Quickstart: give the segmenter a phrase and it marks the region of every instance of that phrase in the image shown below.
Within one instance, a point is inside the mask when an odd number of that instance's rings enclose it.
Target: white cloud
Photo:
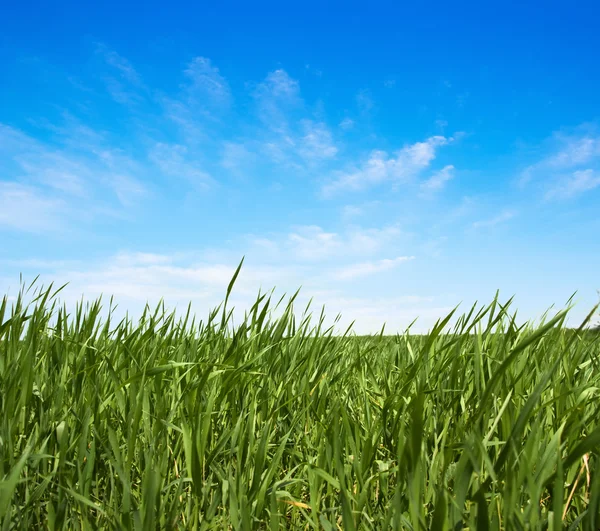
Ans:
[[[488,219],[477,221],[472,224],[472,228],[477,229],[479,228],[495,226],[502,223],[513,219],[517,214],[513,211],[507,210],[494,217]]]
[[[221,153],[221,166],[238,175],[243,175],[254,166],[257,161],[256,154],[249,149],[244,143],[234,142],[224,142]]]
[[[600,137],[594,137],[586,136],[582,138],[563,138],[559,137],[566,145],[557,153],[549,157],[545,162],[550,167],[561,169],[566,169],[571,168],[588,163],[594,159],[600,157]]]
[[[34,153],[40,148],[41,143],[19,130],[4,124],[0,123],[0,154],[4,155],[7,158],[14,158],[20,155],[28,153]]]
[[[284,134],[289,134],[289,112],[302,104],[298,81],[290,77],[284,69],[279,69],[269,73],[264,81],[257,86],[254,94],[258,107],[259,116],[265,125],[275,133]]]
[[[443,188],[447,182],[453,178],[455,169],[453,165],[447,165],[442,169],[436,172],[429,178],[422,183],[421,186],[422,191],[426,192],[430,192],[437,191]]]
[[[370,256],[396,243],[401,234],[399,227],[395,225],[378,228],[349,227],[342,233],[325,231],[322,227],[314,225],[294,227],[288,234],[280,235],[274,238],[254,237],[250,239],[253,245],[273,258],[286,259],[293,257],[304,262],[318,263],[332,259],[340,260],[350,257]]]
[[[146,188],[140,181],[125,174],[112,174],[110,177],[110,184],[120,203],[125,207],[132,207],[139,203],[140,199],[149,194]]]
[[[0,260],[1,263],[7,266],[15,267],[21,270],[34,270],[38,272],[42,270],[56,270],[76,267],[80,262],[73,260],[59,260],[37,259],[23,259],[21,260]]]
[[[279,69],[269,73],[264,81],[259,87],[260,96],[277,98],[281,100],[294,101],[299,98],[299,85],[298,81],[290,77],[288,73],[283,69]]]
[[[291,136],[282,134],[277,138],[265,141],[259,149],[274,163],[284,165],[289,168],[293,168],[300,171],[303,167],[293,159],[296,152],[297,143]]]
[[[334,272],[334,278],[341,280],[351,280],[357,278],[384,272],[394,269],[404,262],[414,259],[414,256],[402,256],[392,259],[384,259],[376,261],[353,264],[340,269]]]
[[[193,312],[201,319],[205,319],[209,311],[222,302],[228,285],[237,265],[236,261],[190,263],[173,256],[148,253],[123,252],[104,260],[94,260],[93,265],[82,263],[63,263],[47,264],[40,280],[46,286],[52,281],[57,285],[68,284],[61,294],[61,298],[70,308],[84,296],[87,301],[102,295],[104,301],[113,296],[117,309],[113,316],[118,319],[126,312],[134,319],[138,317],[147,303],[152,307],[163,299],[167,309],[177,309],[180,316],[191,302]],[[418,326],[414,329],[424,331],[438,318],[448,313],[449,309],[438,304],[432,297],[409,294],[378,297],[358,297],[330,288],[332,277],[317,269],[303,269],[296,266],[266,266],[246,261],[237,280],[230,302],[230,307],[235,307],[234,319],[237,323],[254,302],[259,291],[269,292],[277,285],[273,300],[277,300],[285,293],[289,296],[303,285],[295,306],[298,317],[303,313],[308,301],[312,299],[311,310],[317,315],[324,304],[326,312],[326,326],[332,325],[337,313],[342,315],[336,328],[337,333],[345,330],[352,320],[356,320],[353,330],[357,333],[377,333],[386,321],[388,332],[401,331],[419,316]],[[377,262],[348,269],[345,280],[392,269],[411,257],[399,257],[394,260]],[[39,262],[29,260],[30,272],[35,275],[40,272]]]
[[[66,206],[63,201],[49,197],[38,188],[17,183],[0,181],[0,227],[23,231],[38,233],[58,230],[62,225],[62,219],[65,214]]]
[[[402,332],[417,318],[417,321],[410,330],[414,333],[426,333],[438,319],[447,316],[454,307],[436,305],[435,300],[431,297],[414,296],[368,297],[356,297],[331,294],[325,294],[317,300],[325,305],[325,312],[328,317],[332,318],[339,313],[342,317],[336,329],[339,333],[344,331],[349,324],[354,321],[353,330],[358,334],[369,334],[378,333],[385,323],[385,330],[387,334]]]
[[[122,205],[128,207],[138,204],[141,199],[149,195],[149,191],[144,183],[135,176],[145,174],[145,169],[142,164],[128,156],[124,151],[118,148],[89,148],[95,154],[102,165],[100,169],[96,170],[89,173],[88,183],[96,178],[103,184],[108,185],[112,190]]]
[[[596,170],[600,169],[600,136],[588,131],[581,132],[582,127],[576,132],[570,135],[560,134],[555,134],[549,142],[550,146],[549,153],[536,163],[529,166],[520,174],[517,184],[522,187],[532,182],[543,185],[562,176],[566,170],[581,171],[591,169]]]
[[[299,150],[300,155],[305,159],[309,161],[327,159],[335,157],[338,151],[337,147],[334,145],[331,132],[323,122],[316,123],[310,120],[302,120],[301,124],[304,131],[301,142],[301,146]]]
[[[191,263],[172,256],[133,252],[122,252],[114,256],[92,263],[55,263],[55,269],[50,263],[42,269],[36,260],[22,261],[21,266],[29,266],[26,272],[36,275],[44,268],[40,283],[44,285],[69,283],[60,296],[69,304],[73,304],[83,296],[88,300],[101,296],[105,299],[112,296],[122,309],[137,317],[147,303],[153,306],[163,299],[168,309],[185,309],[190,301],[201,317],[205,317],[210,309],[214,308],[223,301],[227,287],[232,278],[238,264],[235,260],[230,263],[209,262]],[[236,284],[231,303],[240,310],[249,309],[259,291],[269,291],[278,285],[289,288],[290,294],[300,286],[302,277],[294,267],[255,266],[248,264],[243,267]]]
[[[90,177],[90,171],[85,164],[80,161],[70,158],[62,154],[45,150],[42,147],[36,154],[31,153],[21,156],[17,156],[16,158],[25,174],[30,176],[39,182],[50,187],[68,194],[76,196],[83,196],[87,195],[85,180]]]
[[[106,88],[113,99],[118,103],[127,106],[134,105],[142,101],[145,88],[140,76],[128,60],[109,48],[103,44],[98,44],[96,48],[96,52],[109,67],[110,72],[103,77]]]
[[[370,213],[375,213],[379,212],[384,208],[386,208],[384,204],[381,200],[369,200],[367,201],[363,201],[357,204],[350,204],[346,205],[341,208],[341,219],[347,223],[351,223],[353,219],[363,216],[366,216]],[[400,232],[397,225],[392,225],[393,229]]]
[[[364,212],[363,208],[355,205],[345,205],[342,209],[342,217],[348,220],[362,215]]]
[[[140,76],[128,60],[114,51],[109,49],[104,44],[99,44],[97,47],[97,53],[100,53],[104,58],[107,64],[119,71],[123,78],[136,85],[141,84]]]
[[[360,112],[364,114],[368,114],[373,110],[374,106],[374,102],[372,98],[371,94],[368,90],[364,89],[364,90],[359,91],[356,97],[356,101]]]
[[[114,258],[115,262],[123,266],[148,265],[170,264],[173,260],[173,257],[166,255],[152,253],[136,252],[120,252]]]
[[[339,127],[344,130],[349,130],[353,128],[355,124],[353,120],[347,117],[346,117],[339,123]]]
[[[262,125],[256,128],[254,136],[245,143],[246,148],[251,149],[273,163],[298,172],[304,172],[337,157],[338,146],[329,127],[322,119],[317,120],[308,117],[300,91],[299,82],[291,77],[285,70],[279,69],[268,74],[263,82],[259,83],[253,93],[256,102],[258,117]]]
[[[162,107],[162,117],[176,125],[179,133],[184,137],[187,146],[204,147],[215,141],[215,127],[224,126],[224,118],[231,106],[232,96],[227,80],[222,76],[218,68],[214,66],[210,60],[204,57],[195,57],[186,67],[183,72],[185,80],[180,86],[179,92],[172,96],[159,96]]]
[[[322,77],[323,73],[321,69],[316,69],[312,66],[310,64],[306,64],[305,66],[305,70],[312,73],[316,76],[318,77]]]
[[[435,122],[436,127],[441,131],[445,131],[444,130],[448,125],[448,121],[447,121],[443,119],[437,119]]]
[[[574,172],[566,178],[559,179],[547,192],[545,196],[546,199],[569,199],[590,191],[600,186],[600,171],[596,171],[592,169],[580,170]]]
[[[173,177],[187,181],[195,187],[203,189],[215,182],[213,178],[206,172],[200,169],[201,165],[199,162],[188,159],[189,149],[185,146],[176,144],[158,143],[153,146],[149,153],[149,158],[165,176]]]
[[[331,257],[356,256],[373,254],[381,250],[399,236],[401,230],[396,226],[390,226],[379,229],[375,228],[365,229],[356,227],[348,230],[344,233],[326,232],[320,227],[316,226],[296,227],[296,231],[289,234],[287,240],[287,248],[299,258],[314,261],[326,259]]]
[[[185,70],[184,73],[189,82],[182,87],[188,99],[189,104],[205,106],[207,101],[214,105],[226,105],[230,104],[231,94],[228,83],[220,73],[219,69],[212,65],[211,60],[204,57],[195,57]]]
[[[184,138],[188,145],[199,145],[203,142],[206,142],[210,137],[206,130],[208,121],[211,121],[211,115],[206,109],[196,110],[191,110],[189,106],[184,102],[176,99],[164,98],[163,102],[165,118],[174,123]]]
[[[61,208],[52,214],[54,221],[50,226],[55,226],[58,219],[65,217],[67,212],[80,218],[87,218],[101,212],[105,215],[115,208],[115,199],[123,206],[135,205],[147,192],[146,187],[135,175],[143,173],[143,167],[119,149],[108,147],[101,135],[95,136],[88,134],[83,141],[83,146],[71,141],[74,135],[62,132],[57,142],[41,142],[16,129],[0,124],[0,167],[6,179],[13,181],[11,194],[20,201],[37,204],[47,218],[51,205],[61,204]],[[19,193],[14,192],[19,186]]]
[[[405,182],[414,178],[430,165],[436,155],[436,151],[439,147],[447,144],[452,140],[442,136],[433,136],[422,142],[418,142],[404,147],[392,156],[384,151],[379,150],[373,151],[366,162],[351,171],[339,173],[336,179],[326,184],[322,189],[324,195],[329,196],[344,190],[361,190],[388,181]]]
[[[389,245],[393,244],[399,237],[402,233],[398,225],[391,225],[380,228],[371,228],[367,229],[356,227],[349,229],[346,234],[347,243],[347,247],[353,254],[372,254],[384,249]]]
[[[327,257],[337,250],[341,249],[342,243],[341,239],[337,233],[329,232],[325,232],[320,226],[303,226],[295,228],[295,231],[289,234],[287,239],[287,243],[297,257],[306,260],[319,260]]]

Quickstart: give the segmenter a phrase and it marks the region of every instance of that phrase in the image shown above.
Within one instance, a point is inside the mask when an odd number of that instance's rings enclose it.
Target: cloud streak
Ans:
[[[597,176],[600,169],[600,137],[592,131],[583,131],[579,130],[569,135],[562,134],[555,134],[549,143],[553,146],[542,159],[526,168],[521,173],[517,182],[520,189],[532,185],[543,191],[543,197],[547,200],[569,199],[593,190],[599,185]]]
[[[85,151],[70,141],[70,137],[61,137],[61,142],[42,142],[14,128],[0,124],[0,169],[5,177],[1,181],[3,202],[2,226],[29,231],[54,231],[68,221],[89,221],[100,214],[117,213],[125,207],[130,208],[138,203],[141,198],[148,195],[148,189],[138,177],[142,173],[140,165],[117,148],[106,146],[99,136],[94,144],[89,136],[85,141]]]
[[[220,304],[237,264],[230,261],[211,261],[204,259],[199,262],[191,261],[172,255],[124,251],[93,264],[82,262],[45,262],[41,281],[47,285],[51,280],[58,284],[69,283],[61,293],[62,298],[70,308],[79,301],[83,295],[89,300],[101,295],[105,298],[111,296],[121,310],[114,313],[115,318],[120,318],[126,310],[135,320],[146,305],[154,306],[163,300],[167,309],[185,312],[189,303],[200,318],[205,317],[211,309]],[[322,306],[326,307],[327,326],[332,325],[336,314],[342,314],[336,330],[343,331],[352,321],[357,320],[353,329],[358,333],[376,333],[386,321],[389,331],[399,331],[410,324],[416,317],[420,317],[422,330],[446,313],[445,308],[433,297],[412,294],[364,297],[353,296],[331,288],[332,275],[324,275],[316,268],[303,269],[283,264],[268,265],[252,260],[245,264],[236,282],[230,301],[230,307],[235,307],[234,320],[238,321],[254,302],[259,291],[269,292],[277,285],[274,298],[294,293],[300,285],[304,285],[297,299],[297,316],[301,314],[312,298],[311,310],[318,313]],[[391,271],[414,257],[406,257],[353,264],[332,271],[341,283]],[[28,260],[17,264],[25,273],[33,268],[38,274],[40,261]]]
[[[0,227],[12,229],[19,231],[38,233],[57,231],[62,227],[65,214],[66,206],[60,199],[49,197],[38,188],[17,183],[0,181]]]
[[[503,223],[513,219],[516,215],[515,211],[507,210],[491,218],[477,221],[472,224],[472,229],[478,229],[488,227],[492,227]]]
[[[421,190],[427,193],[436,192],[444,188],[447,182],[454,178],[455,170],[454,165],[447,165],[442,169],[436,172],[430,177],[421,184]]]
[[[370,262],[364,262],[347,266],[336,271],[333,276],[336,280],[353,280],[357,278],[373,275],[389,271],[395,269],[401,264],[414,259],[414,256],[403,256],[392,259],[386,259]]]
[[[400,228],[396,225],[390,225],[379,228],[348,227],[344,232],[328,231],[317,225],[295,226],[289,233],[271,237],[251,238],[251,242],[265,252],[278,259],[293,257],[297,260],[316,263],[334,260],[344,260],[350,257],[362,257],[374,255],[397,243],[402,235]]]
[[[329,197],[335,194],[347,191],[360,191],[387,182],[392,182],[396,183],[407,182],[415,178],[429,166],[436,156],[437,149],[449,143],[450,139],[443,136],[434,136],[423,141],[405,146],[394,154],[390,156],[386,151],[376,150],[371,153],[367,160],[354,169],[344,172],[339,172],[335,178],[323,186],[322,191],[324,196]]]
[[[591,169],[576,171],[565,177],[558,179],[550,189],[546,192],[545,197],[548,200],[559,199],[571,199],[600,187],[600,171]]]

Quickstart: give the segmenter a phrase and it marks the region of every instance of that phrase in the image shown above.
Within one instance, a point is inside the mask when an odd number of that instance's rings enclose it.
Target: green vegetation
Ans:
[[[517,326],[508,306],[494,300],[487,308],[473,309],[449,329],[450,317],[438,323],[427,336],[334,337],[320,319],[294,318],[290,301],[280,318],[269,317],[270,300],[262,295],[244,322],[232,329],[227,302],[199,324],[189,314],[179,320],[161,308],[146,312],[138,323],[102,318],[101,302],[80,306],[69,316],[51,290],[40,290],[33,299],[25,291],[11,304],[5,296],[0,309],[0,524],[2,529],[313,529],[600,529],[600,333],[564,327],[565,310],[540,325]]]

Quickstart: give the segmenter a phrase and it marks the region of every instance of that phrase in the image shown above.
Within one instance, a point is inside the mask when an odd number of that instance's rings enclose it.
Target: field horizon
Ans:
[[[273,301],[263,294],[241,322],[233,327],[228,303],[239,269],[227,289],[224,303],[201,322],[189,314],[179,319],[161,307],[147,310],[139,321],[101,319],[101,301],[82,304],[70,313],[56,301],[61,289],[40,288],[27,303],[25,288],[11,304],[5,295],[0,306],[0,372],[2,425],[0,429],[0,518],[3,528],[96,529],[412,529],[596,529],[600,521],[600,401],[600,335],[585,330],[598,307],[577,330],[564,327],[568,307],[534,325],[517,326],[509,305],[497,301],[458,316],[452,327],[449,314],[424,335],[334,335],[321,315],[295,317],[292,296],[276,318],[269,313]]]

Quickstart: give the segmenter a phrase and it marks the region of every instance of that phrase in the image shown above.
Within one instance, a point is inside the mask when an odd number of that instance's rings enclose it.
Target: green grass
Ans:
[[[145,313],[139,322],[103,320],[100,302],[79,306],[70,316],[50,290],[39,290],[34,298],[24,292],[11,305],[5,297],[0,308],[0,529],[23,529],[375,529],[600,529],[600,334],[564,327],[565,311],[539,325],[516,326],[513,313],[497,300],[458,319],[452,329],[444,319],[426,336],[335,337],[323,326],[323,318],[294,318],[291,302],[279,318],[270,318],[271,301],[261,296],[244,322],[231,329],[231,314],[225,305],[200,324],[189,315],[178,320],[161,307]]]

